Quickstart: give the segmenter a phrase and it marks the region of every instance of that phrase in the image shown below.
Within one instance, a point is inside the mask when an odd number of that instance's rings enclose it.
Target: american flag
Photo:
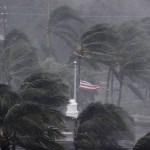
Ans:
[[[89,90],[96,90],[100,88],[100,86],[99,85],[95,85],[90,83],[86,81],[80,80],[80,84],[79,88]]]

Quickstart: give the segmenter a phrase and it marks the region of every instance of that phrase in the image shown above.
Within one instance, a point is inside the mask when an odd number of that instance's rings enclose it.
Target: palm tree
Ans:
[[[150,148],[150,133],[147,133],[147,134],[138,140],[133,149],[134,150],[149,150]]]
[[[11,107],[5,116],[2,128],[2,133],[3,137],[5,135],[9,141],[6,143],[10,143],[11,146],[12,144],[12,149],[15,149],[16,145],[18,145],[25,148],[34,149],[40,148],[41,149],[51,149],[49,148],[62,149],[60,144],[55,143],[55,139],[57,138],[63,137],[60,128],[62,129],[64,127],[60,124],[62,120],[61,119],[63,116],[60,112],[53,109],[49,109],[44,107],[41,105],[30,103],[21,103],[15,105]],[[60,123],[59,128],[58,127],[58,123],[59,125]],[[48,125],[50,122],[50,126]]]
[[[0,118],[0,124],[1,126],[4,120],[4,118],[6,114],[11,107],[13,105],[19,102],[20,102],[20,98],[18,94],[12,90],[10,86],[4,84],[0,84],[0,115],[1,113]]]
[[[47,55],[52,56],[55,58],[56,58],[56,54],[53,49],[52,46],[53,35],[58,37],[62,40],[69,46],[72,48],[73,48],[74,41],[78,41],[77,40],[79,36],[77,32],[75,30],[70,24],[69,21],[75,21],[81,23],[83,23],[83,21],[79,15],[78,15],[76,11],[71,8],[67,6],[63,6],[56,8],[50,15],[49,13],[48,24],[46,25],[47,31],[46,29],[47,35],[47,43],[48,51]]]
[[[58,107],[64,105],[66,105],[68,102],[68,96],[67,91],[68,93],[68,87],[62,80],[57,77],[57,75],[48,73],[36,73],[27,78],[21,86],[19,92],[20,95],[23,100],[28,101],[32,101],[36,103],[44,104],[50,107]]]
[[[92,103],[84,110],[81,113],[77,119],[75,129],[76,133],[75,144],[78,148],[85,149],[111,149],[109,150],[117,149],[119,150],[124,149],[116,142],[121,139],[134,140],[134,132],[128,128],[128,125],[133,128],[134,124],[132,119],[125,111],[120,108],[113,105],[107,104],[103,105],[100,103]]]
[[[118,52],[117,47],[119,43],[120,37],[120,36],[115,27],[108,24],[97,24],[99,25],[92,26],[89,30],[82,34],[82,35],[78,44],[75,52],[77,56],[78,57],[84,59],[84,61],[86,61],[91,65],[94,67],[96,67],[98,63],[103,64],[109,67],[108,72],[107,81],[106,93],[106,97],[105,99],[107,104],[108,97],[108,93],[109,91],[107,89],[109,88],[110,76],[112,70],[111,68],[115,63],[117,59],[115,55]]]
[[[0,58],[1,60],[1,82],[10,85],[14,84],[16,89],[24,79],[28,76],[35,72],[39,71],[38,58],[36,54],[36,49],[34,48],[26,35],[20,31],[16,29],[14,30],[13,30],[9,33],[6,36],[4,40],[1,44]]]
[[[126,77],[131,80],[136,81],[138,77],[140,80],[141,76],[139,75],[143,74],[144,70],[145,70],[147,65],[149,62],[149,55],[147,55],[149,52],[149,47],[146,43],[148,39],[148,38],[143,31],[137,24],[137,22],[133,21],[129,21],[131,22],[124,23],[124,24],[120,26],[119,31],[122,36],[122,37],[119,47],[118,45],[119,53],[115,55],[117,55],[119,59],[117,61],[116,69],[115,69],[118,75],[120,83],[120,90],[118,100],[118,106],[120,106],[121,98],[121,94],[123,81],[125,78]],[[128,86],[130,87],[130,83]],[[131,90],[134,88],[130,88]]]
[[[92,27],[86,32],[82,35],[76,49],[76,55],[81,58],[89,62],[89,63],[94,60],[95,64],[100,63],[105,65],[109,67],[109,69],[107,77],[107,85],[106,89],[110,88],[109,87],[110,78],[111,72],[115,75],[116,79],[120,82],[120,87],[118,99],[118,106],[120,106],[122,92],[122,88],[123,84],[127,85],[140,99],[143,99],[143,97],[138,90],[131,85],[132,82],[138,79],[143,79],[148,80],[148,72],[147,72],[145,77],[145,74],[146,70],[149,63],[149,55],[147,55],[149,52],[149,45],[147,44],[149,39],[147,35],[145,33],[136,23],[137,22],[131,21],[133,22],[124,23],[122,26],[117,29],[114,28],[109,25],[103,24],[97,25]],[[106,101],[107,103],[108,95],[108,91],[106,91]]]
[[[58,110],[58,107],[63,104],[66,104],[68,100],[67,97],[67,88],[66,84],[55,76],[47,73],[37,73],[27,78],[22,85],[18,93],[11,92],[11,90],[5,85],[0,85],[4,88],[0,88],[0,103],[2,107],[3,98],[9,102],[5,107],[6,111],[1,116],[1,133],[0,137],[1,149],[3,145],[4,148],[8,147],[12,145],[12,149],[15,150],[17,145],[28,149],[40,149],[47,150],[49,149],[60,150],[64,148],[62,146],[55,142],[55,140],[63,137],[61,132],[64,128],[64,121],[65,116]],[[8,95],[12,95],[11,97]]]

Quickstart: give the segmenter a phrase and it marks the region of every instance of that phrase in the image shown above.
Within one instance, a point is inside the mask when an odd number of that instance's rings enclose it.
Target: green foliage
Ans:
[[[5,38],[1,46],[1,55],[0,57],[2,65],[1,66],[2,73],[1,74],[1,79],[3,83],[8,83],[6,84],[12,85],[16,88],[18,88],[18,87],[25,78],[33,73],[38,72],[36,71],[40,70],[38,63],[38,58],[36,54],[36,49],[32,45],[25,34],[18,30],[12,30]]]
[[[143,19],[143,22],[134,21],[124,22],[121,26],[117,27],[112,26],[108,24],[100,24],[93,26],[88,30],[84,33],[82,35],[79,41],[75,52],[78,57],[86,61],[93,66],[99,64],[103,64],[109,67],[111,71],[120,83],[120,90],[118,100],[118,105],[120,105],[121,97],[122,85],[128,86],[134,94],[136,94],[140,99],[144,100],[143,94],[136,88],[132,86],[132,83],[146,84],[150,82],[149,75],[149,66],[150,66],[149,62],[150,58],[149,47],[150,47],[149,42],[149,35],[146,31],[148,30],[148,19]],[[106,84],[108,85],[109,80]]]
[[[133,149],[134,150],[149,150],[150,148],[150,133],[147,134],[143,137],[138,140]]]
[[[68,64],[70,65],[64,64],[62,64],[57,62],[52,58],[47,58],[47,59],[41,62],[41,67],[44,72],[49,72],[47,73],[55,74],[60,78],[68,82],[72,82],[71,81],[73,78],[73,63]]]
[[[18,102],[19,102],[21,101],[19,96],[16,92],[12,91],[11,87],[7,85],[3,84],[0,84],[0,127],[3,123],[3,121],[6,114],[11,107]]]
[[[119,74],[121,74],[125,77],[127,77],[130,82],[129,81],[127,85],[131,90],[132,92],[136,94],[139,98],[143,100],[144,98],[141,92],[136,88],[132,86],[132,82],[138,83],[141,84],[146,81],[147,82],[143,76],[143,74],[147,76],[148,75],[149,77],[149,72],[147,71],[148,69],[150,57],[149,52],[149,38],[146,34],[144,30],[140,27],[138,22],[134,21],[130,21],[130,22],[125,23],[121,26],[120,26],[119,30],[122,36],[121,44],[119,46],[120,50],[119,57],[120,57],[118,61],[117,60],[119,70]]]
[[[76,20],[80,22],[84,22],[83,21],[82,19],[78,17],[77,12],[75,11],[71,8],[67,6],[63,6],[59,7],[53,11],[50,15],[49,21],[49,25],[53,25],[63,21],[69,20],[71,19]]]
[[[5,99],[7,110],[3,111],[0,116],[1,126],[1,136],[0,134],[1,139],[5,138],[7,141],[7,144],[14,145],[18,145],[24,148],[31,149],[41,149],[46,150],[50,149],[59,150],[63,150],[63,148],[60,144],[56,143],[56,139],[63,138],[62,130],[65,129],[64,124],[65,115],[64,115],[58,110],[57,110],[59,106],[64,105],[68,102],[67,94],[68,88],[66,84],[61,80],[54,75],[46,73],[36,73],[27,78],[21,86],[18,93],[11,91],[10,87],[6,85],[0,85],[0,105],[2,106],[1,99],[6,95]],[[2,143],[5,145],[6,143]]]
[[[10,44],[12,44],[12,42],[16,42],[22,40],[20,41],[24,41],[28,43],[29,42],[30,42],[27,36],[28,35],[26,35],[21,31],[17,29],[13,29],[11,32],[6,35],[4,43],[4,47],[6,47]]]
[[[31,103],[20,103],[22,104],[17,104],[12,107],[11,107],[5,117],[2,130],[4,131],[2,132],[8,135],[6,136],[10,136],[10,141],[16,144],[25,148],[29,148],[31,147],[35,148],[39,147],[47,149],[51,148],[55,148],[55,146],[58,150],[60,146],[54,142],[56,137],[57,138],[64,137],[59,129],[64,127],[61,124],[58,129],[56,125],[61,123],[62,116],[60,112],[56,112],[56,110],[51,110],[44,107],[43,106]],[[15,137],[11,137],[14,133],[15,132],[16,133]],[[48,127],[49,123],[52,126]]]
[[[114,27],[107,24],[97,24],[99,25],[92,26],[87,32],[83,33],[83,34],[80,39],[78,46],[77,44],[76,53],[77,55],[82,57],[87,58],[92,60],[92,59],[98,62],[100,62],[104,64],[107,64],[115,60],[114,59],[113,53],[116,52],[116,46],[119,40],[120,35],[119,34]],[[90,64],[90,61],[89,62]]]
[[[43,145],[42,146],[40,142],[39,144],[40,141],[34,138],[33,138],[26,136],[22,136],[24,137],[19,137],[15,138],[17,139],[18,146],[19,145],[24,148],[28,149],[37,150],[37,149],[44,150],[54,149],[55,150],[64,150],[63,146],[60,146],[62,145],[55,143],[57,142],[49,141],[48,139],[44,139],[44,137],[39,137],[42,142]]]
[[[64,105],[68,103],[68,98],[66,94],[68,90],[68,88],[64,82],[56,77],[56,75],[54,75],[47,73],[37,73],[30,76],[30,77],[25,80],[21,87],[19,92],[22,98],[26,101],[33,101],[38,103],[50,105],[48,106],[52,107],[57,106]]]
[[[77,122],[75,127],[77,131],[76,135],[75,142],[79,148],[88,149],[98,149],[124,149],[118,145],[117,140],[124,139],[129,139],[134,140],[134,133],[130,131],[129,133],[128,125],[129,121],[133,126],[133,121],[129,115],[120,108],[113,105],[108,104],[104,105],[100,103],[92,103],[81,113],[77,119]],[[87,147],[83,146],[86,145],[85,143],[91,144],[91,146]],[[125,122],[124,119],[128,119]],[[126,135],[123,133],[127,133]]]
[[[49,52],[47,52],[47,54],[52,56],[56,59],[57,59],[57,55],[54,50],[51,44],[52,44],[52,40],[53,36],[60,38],[63,41],[69,46],[72,48],[74,47],[75,42],[79,37],[78,33],[77,32],[73,26],[71,24],[73,23],[69,23],[74,21],[76,22],[83,23],[83,21],[80,17],[76,11],[71,8],[67,6],[62,6],[57,8],[50,14],[47,27],[48,41],[48,48]]]
[[[123,70],[125,74],[126,70],[127,70],[129,74],[131,72],[133,75],[134,71],[135,70],[139,70],[144,69],[145,65],[149,62],[149,58],[147,55],[148,51],[149,53],[149,48],[147,44],[146,43],[148,39],[147,40],[147,36],[145,36],[145,32],[143,32],[141,28],[135,23],[137,22],[128,22],[130,23],[123,24],[120,28],[119,30],[122,36],[121,44],[119,46],[120,50],[119,54],[120,60],[118,60],[118,64],[120,65],[120,70]]]
[[[69,93],[73,93],[73,63],[72,59],[69,65],[65,64],[61,64],[56,62],[54,59],[50,58],[42,62],[41,61],[41,65],[44,71],[46,71],[52,74],[57,74],[58,77],[62,79],[68,84],[70,88],[68,89],[70,90]],[[80,91],[78,99],[78,107],[79,111],[84,109],[88,104],[94,101],[94,97],[97,93],[98,92],[84,90],[80,89]],[[97,72],[93,70],[91,66],[87,65],[89,64],[85,62],[81,62],[86,66],[81,66],[81,69],[80,78],[94,83],[96,79]],[[92,69],[91,73],[90,71],[89,73],[89,69]],[[86,98],[86,102],[85,100]],[[71,95],[70,96],[71,98]]]

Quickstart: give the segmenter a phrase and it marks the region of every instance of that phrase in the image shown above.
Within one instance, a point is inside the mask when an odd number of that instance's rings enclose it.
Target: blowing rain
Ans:
[[[146,0],[0,0],[0,149],[3,150],[150,150],[150,43],[150,1]]]

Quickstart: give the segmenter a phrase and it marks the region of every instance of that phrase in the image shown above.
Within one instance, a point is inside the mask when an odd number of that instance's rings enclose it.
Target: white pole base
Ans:
[[[77,118],[78,116],[77,104],[75,100],[76,99],[70,99],[69,103],[67,107],[66,115],[72,117]]]

